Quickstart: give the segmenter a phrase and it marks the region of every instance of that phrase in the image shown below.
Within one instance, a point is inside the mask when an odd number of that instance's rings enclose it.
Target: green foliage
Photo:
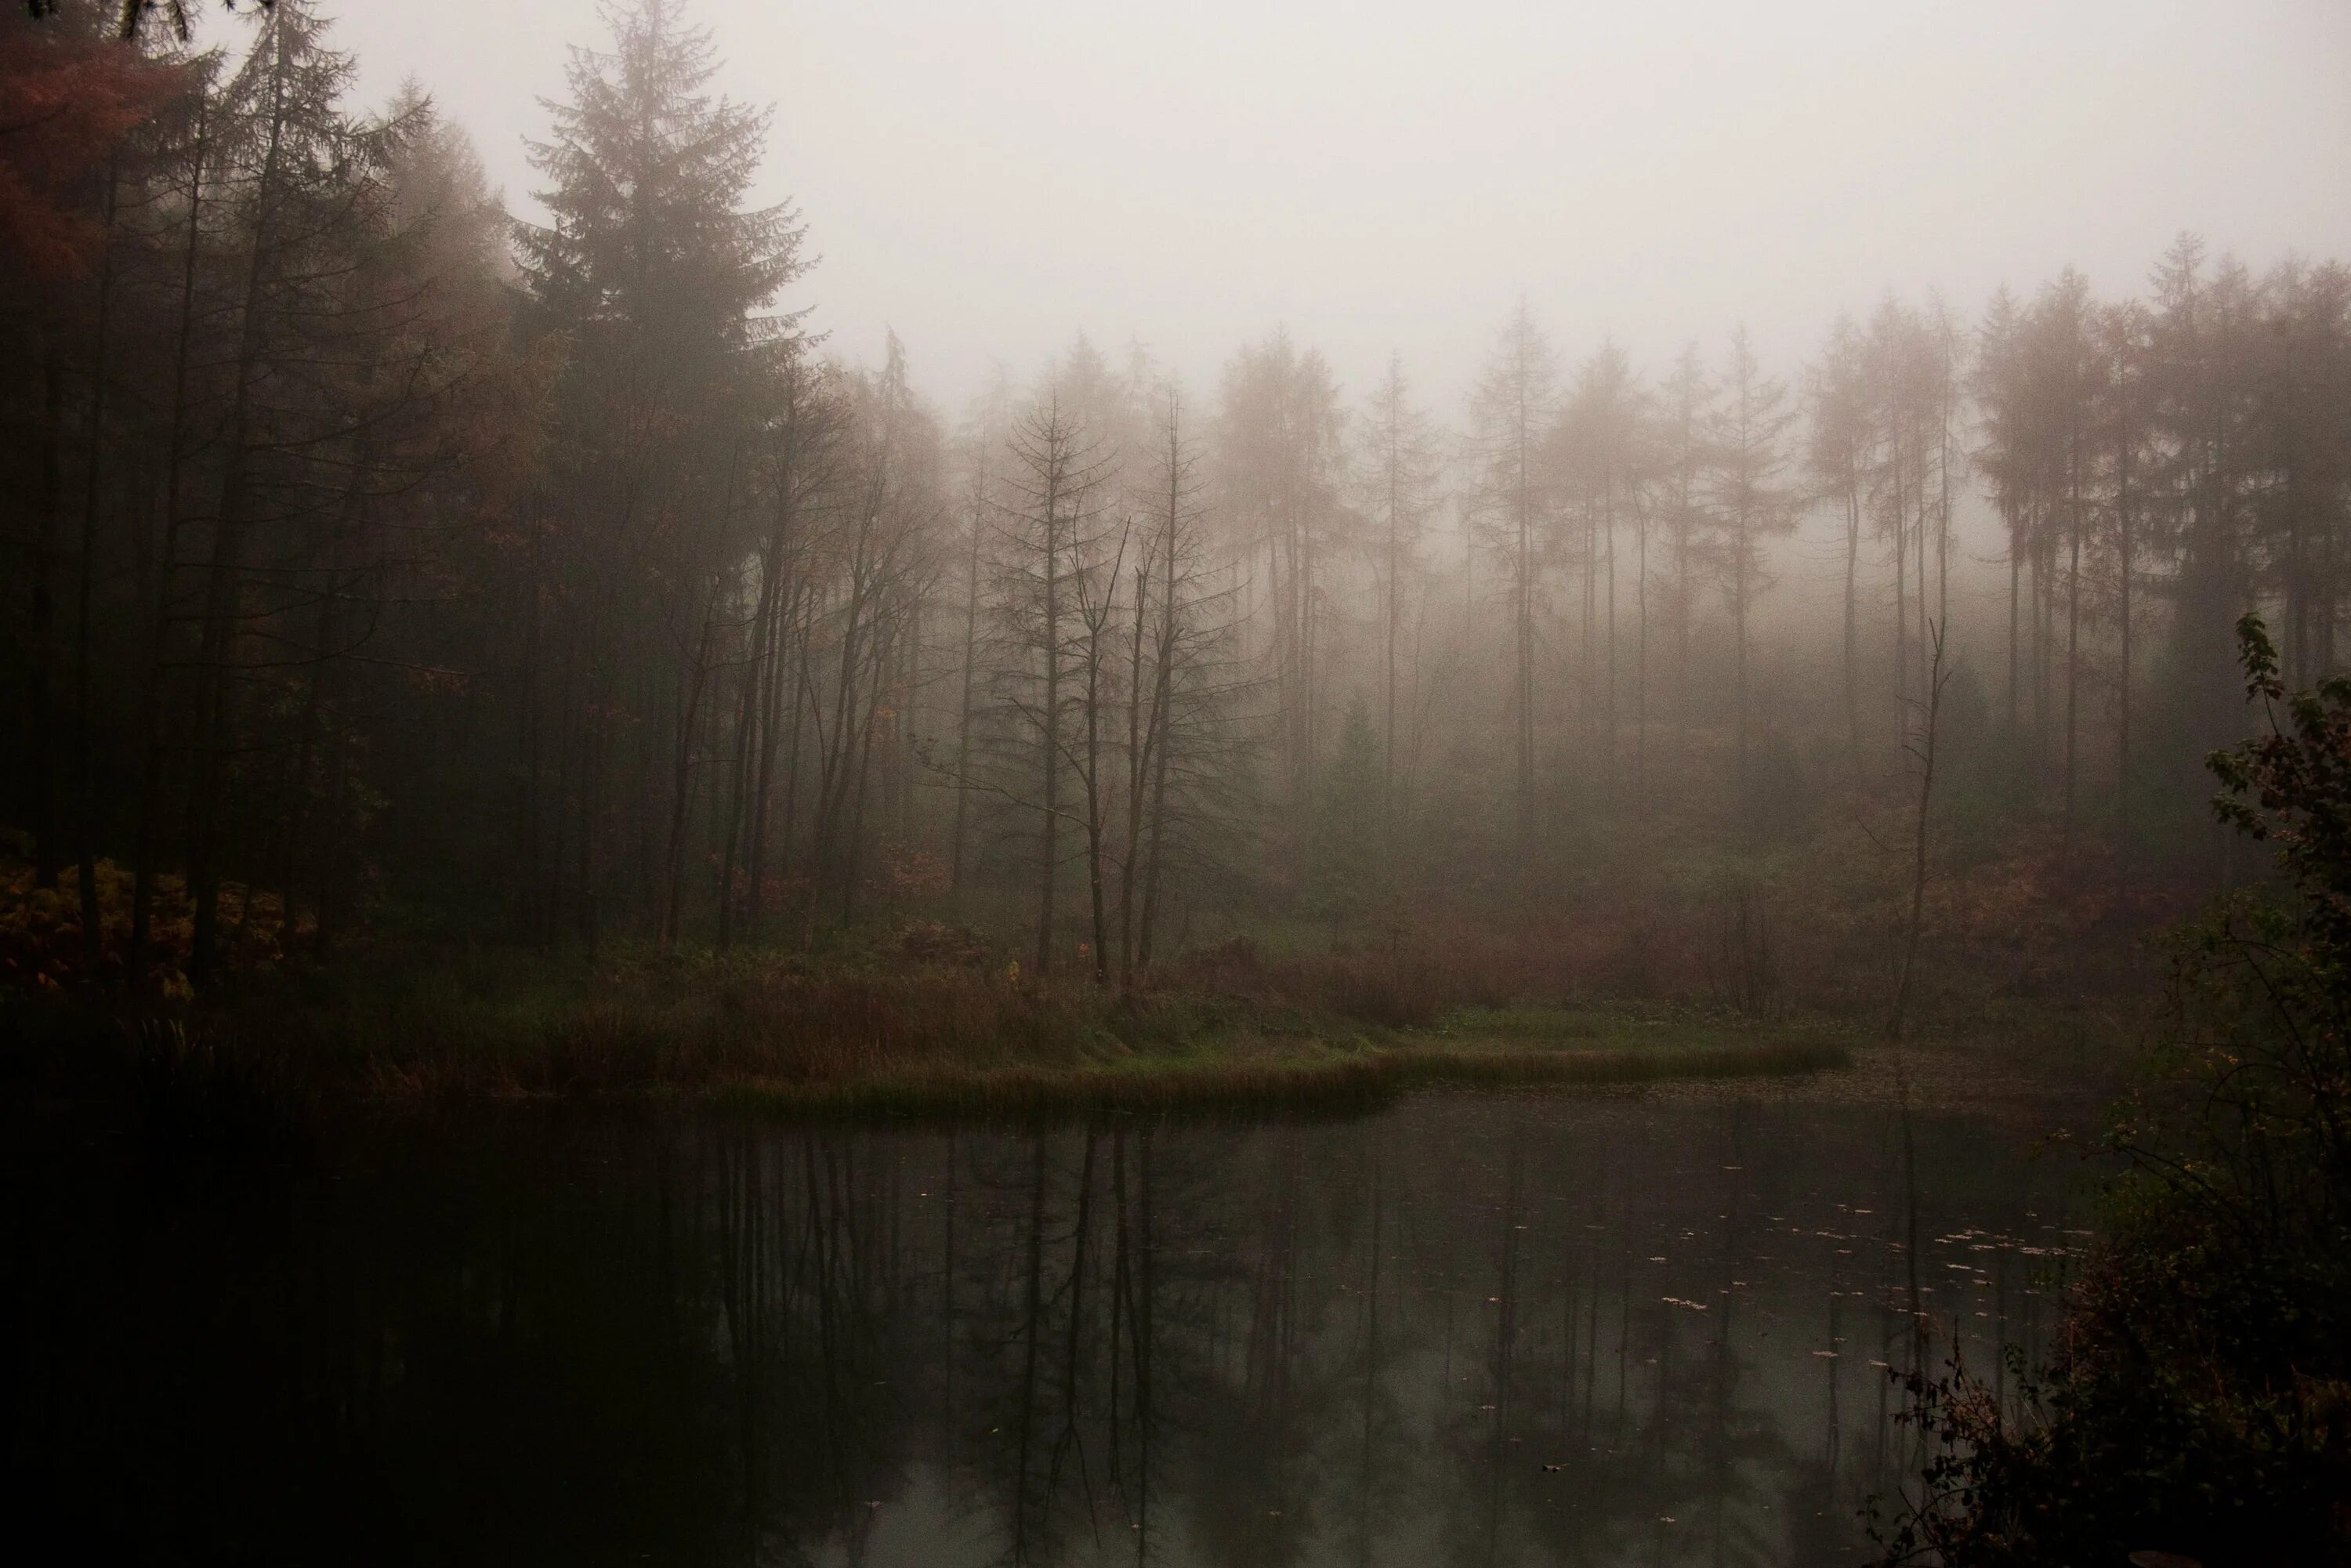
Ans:
[[[2174,1023],[2153,1054],[2146,1082],[2116,1110],[2115,1143],[2130,1166],[2113,1196],[2098,1259],[2073,1303],[2066,1356],[2029,1389],[2028,1419],[2013,1420],[1957,1364],[1947,1378],[1910,1378],[1911,1415],[1943,1439],[1921,1502],[1887,1539],[1886,1563],[1933,1557],[1955,1567],[2111,1563],[2124,1551],[2161,1548],[2213,1562],[2278,1564],[2345,1561],[2351,1552],[2351,680],[2287,697],[2263,624],[2248,615],[2238,629],[2248,690],[2273,716],[2269,733],[2212,757],[2220,821],[2276,849],[2277,884],[2226,898],[2177,936]]]
[[[2271,734],[2214,755],[2208,763],[2226,789],[2213,803],[2219,818],[2257,841],[2274,843],[2278,863],[2299,895],[2287,926],[2299,936],[2303,977],[2337,1004],[2342,998],[2343,962],[2351,953],[2351,676],[2335,675],[2312,691],[2287,695],[2280,677],[2278,655],[2259,616],[2248,613],[2238,625],[2249,696],[2261,700],[2271,712]],[[2275,709],[2283,703],[2289,727],[2278,728]]]

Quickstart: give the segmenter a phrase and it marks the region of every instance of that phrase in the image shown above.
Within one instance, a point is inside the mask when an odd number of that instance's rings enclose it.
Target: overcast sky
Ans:
[[[1510,303],[1523,292],[1572,360],[1612,333],[1651,368],[1690,336],[1712,347],[1742,319],[1780,369],[1804,355],[1835,310],[1936,286],[1971,313],[1998,281],[2029,287],[2072,261],[2104,292],[2134,291],[2170,236],[2184,226],[2261,266],[2288,253],[2351,257],[2351,0],[1970,0],[1962,5],[1872,0],[1656,0],[1605,5],[1468,0],[1196,0],[1150,6],[1103,0],[689,0],[725,57],[724,90],[777,109],[763,193],[799,202],[822,263],[795,291],[849,357],[873,356],[887,324],[905,340],[919,383],[954,409],[998,358],[1022,376],[1081,329],[1110,349],[1136,338],[1205,391],[1236,344],[1280,324],[1325,350],[1353,393],[1396,349],[1447,414]],[[546,128],[538,98],[561,94],[566,44],[605,39],[594,0],[342,0],[337,40],[358,56],[371,102],[413,73],[467,131],[517,210],[529,211],[523,139]]]

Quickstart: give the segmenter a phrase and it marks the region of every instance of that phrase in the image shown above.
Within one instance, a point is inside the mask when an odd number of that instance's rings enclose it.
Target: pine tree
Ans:
[[[1783,482],[1785,434],[1794,418],[1783,383],[1763,375],[1743,327],[1733,334],[1723,376],[1723,403],[1715,432],[1709,486],[1713,526],[1704,549],[1716,583],[1733,619],[1733,696],[1739,793],[1742,813],[1750,810],[1750,622],[1758,599],[1772,584],[1763,555],[1770,541],[1794,530],[1794,495]]]
[[[1583,580],[1582,658],[1586,733],[1597,733],[1604,773],[1613,768],[1618,728],[1619,655],[1616,539],[1621,524],[1639,519],[1638,497],[1646,476],[1646,398],[1622,350],[1609,342],[1582,365],[1563,403],[1553,442],[1552,469],[1576,518],[1571,551]],[[1646,615],[1641,627],[1642,661],[1646,674]],[[1646,554],[1646,529],[1637,529],[1636,547]]]
[[[2152,319],[2145,306],[2134,300],[2102,310],[2096,323],[2103,396],[2096,441],[2104,455],[2116,599],[2114,613],[2118,643],[2116,684],[2116,773],[2118,824],[2127,834],[2135,789],[2134,717],[2137,705],[2138,588],[2145,563],[2149,470],[2153,463]]]
[[[1718,411],[1718,389],[1707,375],[1696,344],[1686,345],[1661,389],[1660,517],[1669,554],[1669,607],[1673,622],[1675,702],[1679,748],[1687,758],[1689,730],[1697,706],[1690,643],[1703,568],[1704,550],[1712,530],[1708,476]]]
[[[1489,549],[1502,563],[1510,605],[1512,683],[1510,711],[1514,737],[1514,841],[1521,856],[1532,848],[1536,826],[1537,762],[1536,747],[1537,623],[1544,567],[1553,543],[1555,477],[1546,461],[1546,443],[1557,404],[1556,355],[1522,299],[1509,315],[1473,395],[1471,413],[1480,467],[1479,487],[1480,529]]]
[[[636,863],[677,860],[706,682],[703,657],[721,585],[752,547],[741,467],[755,444],[766,348],[791,336],[796,319],[769,314],[776,294],[802,271],[801,228],[790,205],[747,206],[771,116],[707,92],[716,57],[709,34],[686,25],[677,0],[645,0],[609,16],[615,37],[610,52],[574,49],[549,139],[530,145],[550,222],[518,229],[520,256],[539,329],[561,341],[563,371],[553,393],[545,514],[563,520],[551,539],[540,595],[558,618],[548,637],[564,654],[550,716],[568,778],[568,818],[553,830],[575,847],[574,886],[582,936],[593,947],[607,861],[637,834]],[[611,788],[663,793],[649,750],[620,751],[611,716],[625,710],[656,716],[670,736],[666,852],[650,852],[644,815],[608,822],[601,801]],[[549,788],[533,768],[528,789]],[[524,815],[546,817],[534,798]]]
[[[1820,357],[1808,373],[1806,390],[1812,406],[1806,461],[1817,493],[1837,507],[1843,530],[1843,608],[1841,635],[1842,692],[1849,760],[1857,776],[1861,768],[1858,582],[1865,477],[1870,419],[1865,343],[1850,317],[1840,316]]]
[[[2080,745],[2085,550],[2089,549],[2095,456],[2091,442],[2102,362],[2091,337],[2095,313],[2085,277],[2069,267],[2040,294],[2026,324],[2036,423],[2042,434],[2043,469],[2039,482],[2054,518],[2051,539],[2053,580],[2064,583],[2064,733],[2062,753],[2062,830],[2070,838],[2075,820]]]
[[[1327,580],[1343,547],[1341,412],[1338,389],[1321,353],[1299,348],[1285,330],[1238,351],[1225,370],[1216,454],[1223,517],[1244,562],[1262,555],[1270,625],[1268,652],[1275,694],[1279,786],[1299,827],[1313,803],[1322,723]]]
[[[235,229],[236,252],[227,293],[233,326],[219,391],[218,470],[211,505],[193,695],[194,758],[189,790],[187,875],[193,911],[189,978],[201,986],[218,966],[220,893],[233,828],[223,817],[237,731],[260,672],[246,664],[253,618],[271,608],[266,595],[250,603],[250,567],[272,544],[264,530],[300,520],[319,503],[310,465],[321,437],[351,414],[339,382],[353,351],[343,332],[369,332],[369,308],[343,290],[355,256],[377,237],[390,191],[381,176],[393,143],[392,131],[355,121],[342,106],[355,67],[348,56],[325,47],[325,23],[300,0],[286,0],[262,17],[250,53],[222,91],[225,164],[223,198]],[[242,906],[250,912],[251,875]]]
[[[1384,830],[1393,835],[1400,817],[1396,768],[1399,720],[1399,653],[1406,598],[1420,575],[1419,541],[1434,506],[1441,459],[1433,423],[1413,401],[1400,354],[1392,354],[1386,374],[1374,389],[1358,429],[1356,486],[1368,526],[1363,541],[1372,559],[1380,597],[1382,702],[1382,781],[1380,812]]]

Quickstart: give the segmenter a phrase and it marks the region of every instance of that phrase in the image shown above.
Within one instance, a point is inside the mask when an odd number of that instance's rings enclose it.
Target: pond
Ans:
[[[154,1140],[39,1117],[10,1136],[4,1338],[9,1535],[37,1561],[517,1563],[1809,1564],[1859,1559],[1868,1543],[1856,1511],[1917,1462],[1886,1369],[1960,1347],[1988,1375],[2002,1340],[2039,1352],[2082,1232],[2082,1168],[1973,1119],[1872,1107],[1755,1097],[1729,1087],[1681,1096],[1423,1095],[1358,1122],[811,1131],[701,1116],[507,1113],[360,1125],[289,1174],[141,1154]]]

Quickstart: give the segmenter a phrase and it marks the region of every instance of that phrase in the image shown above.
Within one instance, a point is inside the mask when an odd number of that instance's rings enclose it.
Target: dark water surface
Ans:
[[[1945,1355],[1954,1323],[1975,1366],[2005,1337],[2038,1350],[2080,1221],[2081,1168],[1962,1117],[1914,1116],[1911,1145],[1891,1109],[1750,1100],[1729,1089],[1700,1098],[1418,1097],[1377,1118],[1332,1124],[803,1132],[716,1119],[505,1113],[342,1134],[298,1177],[134,1154],[145,1141],[51,1116],[11,1122],[1,1320],[8,1499],[0,1535],[15,1561],[518,1563],[1827,1563],[1862,1553],[1857,1506],[1916,1462],[1880,1365],[1910,1358],[1913,1288]]]

